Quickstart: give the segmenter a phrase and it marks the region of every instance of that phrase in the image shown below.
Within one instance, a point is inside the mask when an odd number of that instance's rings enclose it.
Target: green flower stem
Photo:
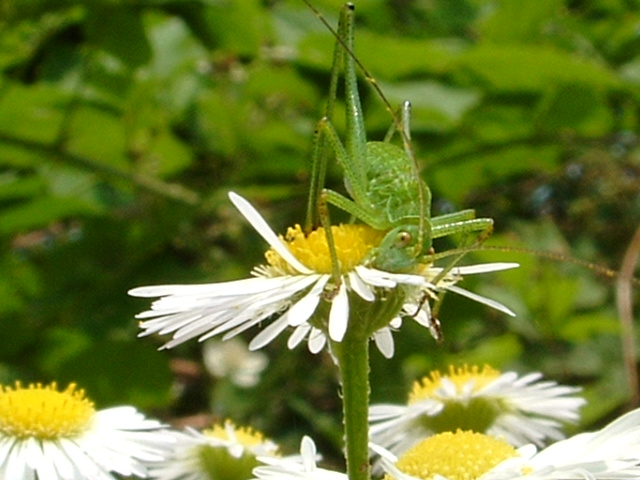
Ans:
[[[348,329],[341,343],[332,342],[333,350],[337,357],[342,387],[343,417],[346,445],[345,450],[348,480],[370,480],[368,441],[368,414],[370,389],[369,382],[369,334],[365,331],[366,322],[350,322]]]

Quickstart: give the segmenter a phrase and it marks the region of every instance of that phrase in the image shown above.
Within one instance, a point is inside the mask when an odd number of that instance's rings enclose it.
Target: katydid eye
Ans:
[[[402,231],[398,233],[396,240],[396,246],[399,248],[403,248],[411,244],[413,238],[411,234],[406,231]]]

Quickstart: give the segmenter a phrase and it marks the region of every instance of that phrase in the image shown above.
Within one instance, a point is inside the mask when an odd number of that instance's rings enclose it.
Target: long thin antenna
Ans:
[[[473,245],[466,247],[455,248],[434,254],[434,259],[446,258],[451,256],[481,251],[495,251],[521,253],[553,261],[573,264],[590,270],[596,274],[606,278],[617,280],[622,276],[621,272],[600,264],[576,258],[560,252],[531,249],[532,248],[500,245],[486,245]],[[640,286],[640,279],[633,277],[628,280],[635,286]]]
[[[402,139],[404,150],[411,159],[414,172],[415,178],[420,178],[420,173],[409,135],[407,131],[409,127],[404,125],[404,114],[400,119],[375,78],[358,58],[352,50],[329,23],[323,14],[308,0],[302,0],[340,44],[344,50],[354,61],[358,68],[384,104],[386,109],[392,117],[396,129],[399,133]],[[420,237],[416,245],[422,245],[422,235],[424,231],[424,221],[425,215],[431,212],[421,212],[419,220],[419,233]],[[423,181],[418,182],[418,192],[421,209],[425,208],[425,195]],[[355,7],[352,3],[348,3],[353,10]]]

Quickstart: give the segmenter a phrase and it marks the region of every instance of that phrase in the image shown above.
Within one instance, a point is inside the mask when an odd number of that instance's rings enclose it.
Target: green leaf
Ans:
[[[563,0],[538,0],[525,4],[520,0],[503,0],[493,6],[491,14],[483,17],[478,28],[480,37],[485,41],[501,44],[530,41],[534,42],[549,36],[548,31],[554,27],[559,28],[556,24],[560,24],[566,17],[562,16],[564,5]]]
[[[146,29],[153,54],[152,60],[149,66],[152,77],[157,83],[194,70],[198,67],[197,61],[209,61],[208,53],[200,41],[193,35],[188,26],[182,18],[166,15],[162,15],[157,12],[147,12],[145,16]]]
[[[41,178],[31,175],[20,175],[14,171],[0,172],[0,201],[3,201],[29,198],[35,196],[43,191],[45,184]]]
[[[506,334],[491,338],[486,338],[483,342],[473,349],[467,350],[450,359],[450,363],[456,365],[466,364],[473,365],[483,365],[487,364],[497,368],[509,364],[519,357],[523,351],[523,347],[520,340],[516,335],[510,334]]]
[[[140,10],[121,5],[100,4],[89,7],[84,27],[89,43],[98,49],[102,49],[118,59],[132,69],[136,68],[147,63],[151,57],[151,49],[146,37],[142,22]]]
[[[101,408],[117,404],[131,404],[139,408],[157,407],[169,400],[172,376],[165,358],[166,353],[157,351],[151,344],[143,342],[102,339],[98,342],[93,342],[74,354],[68,351],[66,357],[55,373],[59,382],[77,382],[80,387],[86,390],[88,396]]]
[[[439,39],[431,40],[406,38],[395,36],[387,36],[360,29],[357,33],[355,53],[360,61],[374,77],[387,81],[425,73],[440,74],[449,72],[455,67],[457,58],[463,53],[467,46],[465,42],[455,39]],[[328,71],[331,67],[333,56],[333,45],[336,39],[327,33],[309,33],[299,42],[298,61],[303,65]]]
[[[83,16],[83,8],[78,5],[57,5],[61,8],[57,11],[53,9],[49,11],[31,12],[24,18],[18,18],[20,14],[19,8],[35,2],[12,2],[11,7],[3,10],[4,18],[0,17],[0,70],[14,68],[30,62],[37,53],[47,49],[46,42],[78,21]]]
[[[210,48],[218,48],[233,51],[243,56],[257,56],[259,50],[269,38],[271,32],[270,17],[266,15],[264,10],[258,0],[245,0],[240,2],[236,1],[230,1],[212,2],[207,5],[194,2],[183,2],[178,8],[192,30],[204,45]]]
[[[469,88],[465,89],[461,88],[450,87],[442,83],[434,81],[417,81],[413,82],[399,82],[392,84],[379,83],[392,106],[400,105],[407,100],[411,102],[412,110],[412,131],[428,130],[445,131],[460,125],[465,114],[478,105],[481,100],[481,94],[478,90]]]
[[[126,156],[127,147],[124,126],[119,117],[111,112],[88,106],[82,106],[74,110],[68,127],[66,148],[69,153],[93,160],[101,164],[120,169],[127,170],[130,162]]]
[[[620,334],[620,323],[618,319],[611,315],[604,313],[597,312],[595,313],[567,316],[557,332],[559,337],[576,343],[583,342],[588,339],[598,336],[603,335],[615,336]]]
[[[52,222],[58,221],[80,215],[94,215],[100,212],[94,206],[90,206],[84,201],[74,198],[66,198],[40,197],[23,203],[0,210],[0,234],[7,235],[11,235],[47,226]]]
[[[505,178],[526,172],[541,171],[554,165],[558,162],[560,149],[558,145],[535,145],[535,142],[507,142],[503,144],[489,145],[478,145],[466,154],[462,154],[454,159],[441,158],[441,162],[429,161],[424,162],[429,166],[425,178],[430,187],[457,205],[463,205],[465,196],[477,189],[485,187]]]
[[[48,144],[55,142],[58,137],[65,113],[68,107],[70,98],[68,93],[62,91],[56,87],[44,84],[37,84],[30,86],[25,86],[15,83],[5,83],[0,92],[0,134],[14,136],[24,140],[28,140]]]
[[[550,85],[557,85],[565,83],[576,84],[583,84],[598,88],[609,89],[621,85],[613,72],[600,62],[548,46],[538,45],[518,45],[508,44],[502,45],[482,44],[469,50],[459,58],[460,73],[475,82],[480,82],[493,91],[504,93],[540,93],[547,90]]]
[[[2,153],[0,156],[0,165],[4,168],[22,168],[33,167],[45,161],[52,161],[51,157],[56,154],[47,155],[42,149],[30,148],[30,142],[24,142],[20,139],[14,138],[10,136],[5,136],[0,132],[0,149]]]
[[[551,90],[548,94],[544,96],[538,109],[536,117],[536,122],[541,130],[549,133],[557,131],[565,133],[568,131],[587,136],[605,135],[613,127],[614,121],[613,114],[607,104],[607,99],[601,90],[589,85],[567,83]]]

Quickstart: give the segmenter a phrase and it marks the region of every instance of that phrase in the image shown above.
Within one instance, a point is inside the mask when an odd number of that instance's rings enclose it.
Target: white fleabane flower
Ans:
[[[188,428],[183,432],[173,432],[176,443],[171,455],[163,461],[150,466],[150,477],[157,480],[202,480],[207,479],[248,480],[254,467],[258,465],[257,457],[266,458],[275,457],[278,453],[277,445],[264,437],[261,433],[245,427],[236,427],[230,420],[221,425],[216,425],[201,432]]]
[[[275,234],[261,216],[245,199],[232,192],[228,195],[232,202],[271,247],[266,254],[267,264],[255,267],[252,278],[228,282],[199,285],[174,285],[139,287],[129,291],[130,295],[141,297],[162,297],[152,303],[151,309],[138,315],[143,336],[153,334],[174,335],[162,348],[171,348],[193,338],[205,339],[218,335],[228,339],[250,328],[271,320],[249,344],[251,350],[262,348],[289,327],[293,329],[287,347],[293,348],[306,339],[310,352],[316,353],[323,349],[329,339],[340,343],[348,327],[350,311],[360,308],[384,312],[382,324],[372,329],[372,335],[380,351],[387,357],[393,356],[393,342],[390,329],[400,324],[401,315],[409,315],[421,324],[432,327],[427,300],[442,290],[451,290],[513,315],[509,309],[498,303],[462,289],[454,285],[465,274],[480,273],[514,268],[517,264],[501,263],[455,268],[443,275],[440,269],[418,264],[415,273],[394,273],[372,268],[368,261],[385,234],[362,224],[332,226],[331,230],[340,267],[340,281],[333,280],[334,269],[324,229],[320,228],[306,235],[298,225],[289,229],[284,238]],[[429,282],[437,279],[436,286]]]
[[[58,391],[56,383],[45,386],[39,384],[22,387],[18,382],[14,387],[0,387],[0,478],[16,480],[82,480],[90,478],[97,480],[116,480],[111,471],[123,476],[147,477],[146,464],[163,460],[173,446],[173,437],[159,422],[147,419],[133,407],[123,406],[96,411],[92,402],[84,396],[84,392],[71,383],[64,391]]]
[[[438,371],[414,383],[406,405],[381,404],[370,407],[371,441],[399,455],[427,436],[444,431],[452,431],[458,428],[501,437],[516,447],[531,443],[542,445],[545,441],[563,439],[562,427],[564,423],[576,423],[579,418],[578,410],[586,401],[574,395],[580,388],[559,385],[555,382],[542,380],[542,373],[532,373],[522,376],[514,372],[500,372],[488,366],[455,368],[450,366],[448,374],[442,375]]]
[[[215,339],[205,342],[203,350],[203,358],[204,364],[209,373],[215,377],[222,378],[229,378],[231,382],[240,387],[247,388],[254,386],[259,382],[260,375],[267,365],[268,359],[264,353],[256,351],[252,352],[247,350],[246,344],[238,337],[225,342]]]
[[[375,451],[382,456],[382,462],[389,480],[527,480],[585,480],[637,479],[640,475],[640,410],[634,410],[616,420],[599,431],[579,434],[566,440],[562,440],[538,452],[535,446],[528,445],[516,450],[506,442],[486,435],[465,431],[447,432],[427,438],[398,458],[390,452],[375,446]]]
[[[253,470],[254,480],[349,480],[346,474],[328,470],[317,467],[317,463],[318,457],[315,444],[310,437],[305,436],[301,441],[300,456],[283,458],[282,459],[263,457],[258,459],[266,465],[259,466]]]

